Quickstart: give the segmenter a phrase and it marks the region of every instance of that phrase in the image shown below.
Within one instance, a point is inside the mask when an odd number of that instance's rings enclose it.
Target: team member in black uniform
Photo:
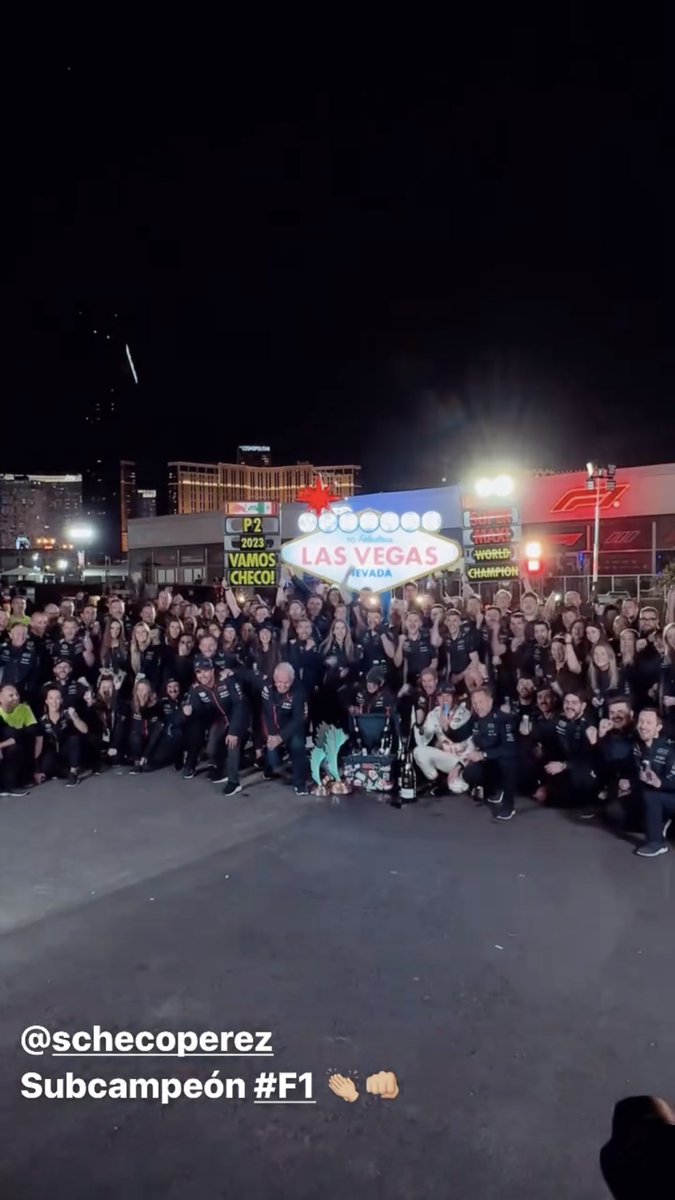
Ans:
[[[121,686],[117,686],[113,671],[109,668],[104,668],[101,672],[93,702],[86,715],[89,732],[88,742],[90,759],[95,772],[99,772],[103,765],[120,766],[125,758],[129,721],[128,705],[123,696]]]
[[[586,713],[586,703],[576,692],[568,692],[563,698],[563,713],[556,723],[557,757],[547,763],[544,769],[547,777],[547,797],[550,803],[563,807],[578,807],[582,816],[593,816],[598,788],[596,773],[598,731]]]
[[[493,696],[487,687],[479,687],[472,695],[473,720],[471,724],[471,738],[474,746],[464,770],[464,780],[474,792],[480,787],[491,803],[499,806],[495,814],[497,819],[507,821],[516,813],[514,806],[517,764],[516,755],[516,742],[511,717],[495,708]]]
[[[634,748],[635,764],[641,786],[644,815],[646,842],[635,852],[642,857],[656,857],[668,852],[669,848],[666,837],[675,812],[675,745],[663,735],[663,725],[658,712],[653,709],[643,709],[638,716],[637,726],[638,736]]]
[[[161,685],[163,649],[153,637],[150,627],[144,622],[139,622],[134,626],[130,642],[130,659],[131,667],[134,677],[143,676],[150,684],[155,694]]]
[[[551,631],[548,621],[539,617],[533,624],[533,640],[531,650],[531,661],[532,673],[538,688],[548,684],[551,678],[553,670],[551,656]]]
[[[366,615],[366,629],[359,634],[358,643],[360,654],[360,661],[359,665],[361,674],[366,675],[374,668],[382,668],[386,673],[389,656],[385,649],[383,638],[384,630],[381,611],[370,609]]]
[[[83,760],[88,727],[73,707],[64,710],[61,692],[58,687],[53,686],[46,689],[44,714],[38,723],[35,748],[34,783],[39,784],[54,777],[65,778],[67,787],[76,786],[80,781],[79,773]]]
[[[604,814],[609,820],[620,825],[625,829],[634,830],[641,828],[641,806],[634,752],[636,733],[630,699],[616,694],[608,700],[608,716],[599,722],[598,760],[596,766],[601,795],[605,803]]]
[[[38,698],[41,694],[41,688],[51,678],[53,662],[50,646],[47,636],[48,618],[46,613],[42,611],[36,611],[31,614],[29,630],[28,643],[36,655],[39,663],[37,676],[38,689],[35,696],[35,703],[38,704]]]
[[[2,683],[14,685],[23,701],[34,707],[36,696],[39,692],[41,669],[41,662],[36,649],[29,636],[27,627],[22,623],[17,623],[10,629],[7,641],[0,645],[0,664]]]
[[[139,675],[136,679],[132,691],[128,743],[128,752],[133,764],[132,773],[139,773],[149,768],[156,747],[162,732],[162,717],[156,695],[149,680]]]
[[[73,674],[76,679],[86,676],[94,668],[96,661],[92,641],[88,634],[83,634],[76,619],[68,616],[62,623],[62,636],[55,639],[52,645],[52,654],[55,663],[61,660],[70,662]]]
[[[262,693],[262,715],[266,754],[266,777],[271,779],[280,766],[282,753],[287,752],[291,760],[294,789],[297,795],[307,795],[307,761],[305,739],[306,704],[304,694],[295,680],[295,675],[291,664],[282,662],[275,669],[272,685],[264,685]]]
[[[386,685],[386,674],[384,668],[376,666],[370,669],[366,676],[364,681],[357,686],[351,711],[353,715],[370,714],[374,713],[383,714],[388,711],[393,715],[396,709],[396,697]]]
[[[84,698],[86,689],[88,685],[73,677],[73,668],[71,659],[58,659],[54,662],[53,678],[46,687],[56,684],[61,692],[64,708],[74,707],[82,717],[84,713]]]
[[[445,617],[445,630],[437,623],[433,626],[430,637],[431,643],[436,652],[441,651],[443,658],[445,678],[454,684],[456,690],[466,690],[466,676],[470,668],[479,669],[478,636],[476,629],[462,619],[462,615],[457,609],[451,609]]]
[[[185,731],[187,752],[183,776],[188,780],[194,778],[198,758],[206,740],[207,752],[211,765],[209,774],[212,782],[225,782],[224,795],[233,795],[240,791],[239,772],[242,741],[248,727],[248,709],[239,684],[232,674],[217,682],[211,661],[200,656],[195,661],[195,682],[188,693],[183,710],[184,715],[188,718]],[[227,775],[224,774],[224,762],[227,754]]]

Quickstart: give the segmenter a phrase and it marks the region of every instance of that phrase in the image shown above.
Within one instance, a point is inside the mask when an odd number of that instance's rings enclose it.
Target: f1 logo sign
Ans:
[[[595,492],[589,491],[584,485],[568,489],[555,503],[550,510],[551,514],[575,512],[581,509],[587,509],[595,507]],[[614,507],[626,493],[631,485],[627,482],[617,483],[614,491],[601,490],[599,502],[600,511],[606,511]]]
[[[554,533],[548,536],[548,540],[554,544],[569,547],[573,547],[579,542],[583,535],[582,531],[577,532],[559,533]]]
[[[633,544],[640,534],[639,530],[622,530],[611,531],[604,543],[605,547],[612,546],[627,546]]]

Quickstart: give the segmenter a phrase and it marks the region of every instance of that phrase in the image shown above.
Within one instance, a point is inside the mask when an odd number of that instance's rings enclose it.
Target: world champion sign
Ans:
[[[308,512],[301,515],[299,523],[305,534],[281,545],[282,560],[294,569],[354,591],[367,587],[374,592],[385,592],[433,572],[456,568],[463,553],[457,542],[440,535],[441,518],[439,513],[382,513],[367,509],[357,514],[348,508],[340,506],[318,516]]]

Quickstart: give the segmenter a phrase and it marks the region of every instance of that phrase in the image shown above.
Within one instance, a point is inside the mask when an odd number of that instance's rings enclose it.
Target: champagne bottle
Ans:
[[[385,723],[379,748],[379,754],[384,755],[390,754],[393,743],[391,724],[390,709],[387,707]]]
[[[353,715],[352,720],[352,734],[354,742],[354,754],[364,754],[364,748],[357,718]]]
[[[400,798],[403,803],[413,803],[417,800],[416,777],[415,768],[411,745],[409,738],[406,750],[405,755],[402,773],[399,785],[399,794]]]

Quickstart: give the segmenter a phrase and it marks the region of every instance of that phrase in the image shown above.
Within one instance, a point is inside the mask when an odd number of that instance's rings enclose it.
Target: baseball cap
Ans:
[[[194,663],[194,672],[213,669],[213,663],[211,659],[205,656],[201,655],[195,658]]]
[[[438,690],[438,694],[443,694],[447,693],[454,694],[456,689],[454,684],[448,681],[439,684]]]

